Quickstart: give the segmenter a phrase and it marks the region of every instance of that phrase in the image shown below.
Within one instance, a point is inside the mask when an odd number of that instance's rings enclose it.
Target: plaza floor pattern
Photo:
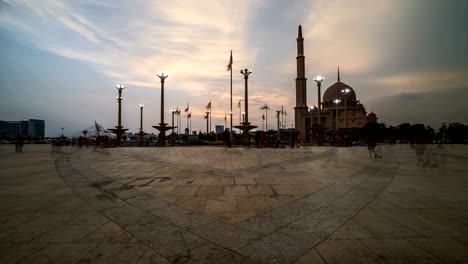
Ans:
[[[383,158],[369,158],[366,148],[303,147],[292,149],[272,149],[204,147],[124,148],[95,151],[90,148],[63,147],[60,152],[52,152],[49,145],[25,145],[23,153],[14,153],[14,146],[2,145],[0,149],[0,263],[300,263],[468,263],[468,147],[463,145],[427,146],[425,155],[419,158],[408,145],[381,146]]]

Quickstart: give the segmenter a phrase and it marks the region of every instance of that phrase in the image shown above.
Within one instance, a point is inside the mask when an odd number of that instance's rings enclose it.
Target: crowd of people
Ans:
[[[88,148],[92,146],[94,151],[101,151],[106,152],[108,148],[112,148],[117,147],[117,142],[115,138],[108,136],[86,137],[81,136],[77,138],[75,137],[70,139],[64,138],[66,137],[61,137],[51,141],[52,151],[55,152],[60,152],[62,146],[68,146],[80,148],[84,147]]]

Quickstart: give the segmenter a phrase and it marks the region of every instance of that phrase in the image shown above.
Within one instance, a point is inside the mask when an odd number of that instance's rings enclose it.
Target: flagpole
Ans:
[[[211,109],[212,109],[211,100],[210,101],[210,134],[212,131],[212,124]]]
[[[233,115],[232,98],[232,63],[231,61],[230,77],[230,131],[232,135]],[[232,61],[232,49],[231,51],[231,59]]]

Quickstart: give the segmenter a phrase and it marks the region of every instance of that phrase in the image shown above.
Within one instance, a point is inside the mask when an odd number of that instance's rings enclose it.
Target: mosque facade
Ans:
[[[338,67],[337,81],[326,89],[324,93],[320,104],[312,107],[307,106],[307,90],[306,85],[307,80],[305,77],[305,62],[302,32],[301,26],[299,25],[297,43],[297,55],[296,59],[297,63],[296,94],[295,121],[295,130],[299,132],[298,139],[300,141],[307,142],[316,141],[319,134],[323,136],[328,132],[332,131],[343,134],[350,134],[363,126],[369,122],[378,120],[376,114],[372,112],[368,113],[362,103],[357,98],[355,90],[347,84],[341,81],[339,68]],[[320,125],[318,121],[319,111],[318,107],[320,107]],[[318,88],[314,85],[314,92]]]

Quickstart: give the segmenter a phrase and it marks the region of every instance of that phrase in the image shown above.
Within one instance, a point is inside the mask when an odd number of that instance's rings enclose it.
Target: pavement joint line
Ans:
[[[331,152],[329,148],[328,153],[328,154],[331,154],[325,157],[331,156],[335,154],[336,154],[336,150],[334,149],[333,148]],[[187,231],[193,235],[194,235],[202,239],[207,240],[207,239],[191,232],[189,231],[191,230],[186,230]],[[154,216],[164,221],[168,222],[170,224],[177,226],[173,223],[157,216]],[[70,156],[68,156],[66,161],[70,167],[72,166],[70,162]],[[121,200],[131,206],[135,206],[133,204],[129,204],[126,200],[126,199]],[[119,225],[122,228],[128,232],[133,235],[131,232],[124,227]],[[324,158],[324,157],[314,157],[314,161],[316,159]],[[213,244],[215,244],[219,246],[224,248],[224,247],[216,243]],[[180,226],[177,227],[182,228],[180,229],[185,230],[184,228]],[[92,205],[91,206],[97,210],[99,210]],[[152,248],[156,251],[161,254],[161,252],[158,252],[156,249]],[[236,252],[238,254],[242,256],[244,256],[243,255]],[[75,171],[79,174],[80,174],[79,171]],[[78,154],[74,153],[72,154],[76,155]],[[117,194],[116,196],[115,194],[116,198],[118,198]],[[220,221],[216,219],[215,219],[215,221]],[[249,168],[243,168],[246,169],[251,169]],[[213,242],[209,240],[207,241],[209,241],[213,243]],[[207,171],[210,172],[210,170]],[[85,178],[87,178],[86,175]],[[137,206],[136,206],[137,208],[139,207]],[[262,237],[258,238],[261,239],[261,238]]]
[[[171,173],[172,169],[165,164],[148,159],[142,160],[131,155],[136,149],[112,149],[111,154],[89,153],[71,148],[64,148],[64,154],[51,154],[45,159],[36,159],[28,166],[0,170],[0,190],[4,190],[0,198],[8,204],[1,205],[0,218],[9,221],[2,228],[11,226],[19,230],[3,234],[2,249],[21,249],[20,262],[39,252],[47,252],[53,248],[76,248],[87,248],[85,239],[108,223],[113,223],[129,234],[139,250],[132,260],[138,261],[146,255],[158,254],[171,260],[198,260],[198,257],[214,256],[211,261],[227,259],[264,262],[276,260],[282,263],[316,258],[327,263],[340,256],[333,255],[332,249],[345,250],[352,257],[352,249],[362,250],[363,256],[355,255],[355,261],[360,257],[372,259],[379,254],[383,255],[379,261],[388,261],[392,251],[397,260],[428,260],[444,262],[466,258],[467,239],[461,239],[466,232],[462,225],[467,214],[465,198],[468,190],[462,174],[468,171],[460,159],[442,158],[438,167],[417,167],[415,151],[396,146],[387,146],[389,150],[399,150],[381,159],[356,159],[356,153],[368,153],[364,148],[333,149],[337,154],[325,157],[316,162],[303,161],[292,165],[261,164],[262,160],[245,161],[251,156],[262,152],[254,151],[228,166],[214,166],[204,169],[196,166],[206,161],[205,156],[195,160],[194,168],[177,168]],[[286,199],[274,203],[280,206],[266,211],[265,216],[245,225],[236,225],[260,216],[234,216],[248,220],[228,222],[218,219],[233,219],[233,216],[213,217],[194,208],[206,207],[208,200],[188,198],[188,208],[175,203],[185,196],[158,197],[161,190],[150,187],[142,188],[151,178],[166,176],[175,179],[169,185],[188,185],[186,179],[202,178],[197,186],[184,189],[187,194],[204,182],[210,182],[203,177],[227,177],[237,182],[237,176],[244,183],[254,183],[244,177],[251,177],[266,186],[277,184],[284,196],[292,189],[296,194],[293,201]],[[67,224],[79,222],[93,224],[86,228],[72,227],[70,235],[80,230],[94,230],[75,243],[40,243],[39,247],[34,239],[41,236],[55,242],[54,232],[68,231]],[[97,242],[85,255],[80,258],[105,249],[99,243],[116,244],[110,241]],[[167,158],[173,161],[192,155],[173,151]],[[281,152],[266,152],[265,160],[277,161]],[[99,201],[95,198],[99,193],[115,198],[115,202]],[[71,221],[81,212],[91,213],[89,220]],[[22,162],[41,153],[37,152],[19,156]],[[159,149],[149,149],[143,155],[160,154]],[[229,179],[217,179],[224,185],[229,185]],[[232,174],[225,170],[243,171],[243,174]],[[172,243],[181,243],[173,249],[167,247]],[[258,231],[259,235],[249,235],[249,230]],[[28,172],[36,176],[27,182]],[[243,194],[243,190],[236,190],[235,197]],[[299,184],[311,184],[306,188],[299,188]],[[161,237],[158,230],[168,229]],[[353,218],[356,223],[345,227]],[[171,232],[177,232],[177,237],[171,238]],[[159,206],[168,210],[158,212]],[[167,184],[156,183],[154,188]],[[236,203],[237,212],[242,204]],[[286,156],[295,152],[283,152]],[[151,229],[147,224],[158,226]],[[247,188],[249,195],[255,194]],[[26,241],[20,243],[7,241]],[[288,181],[289,174],[294,176]],[[455,250],[451,256],[449,250]]]
[[[143,244],[152,249],[162,256],[169,258],[177,255],[181,253],[179,253],[171,256],[166,256],[161,252],[147,243],[143,240],[139,238],[124,226],[122,226],[115,222],[99,209],[95,207],[85,199],[81,199],[85,200],[88,204],[105,217],[111,222],[112,222],[136,238]],[[187,230],[182,227],[175,225],[175,224],[160,217],[155,215],[151,215],[156,218],[157,218],[162,221],[167,222],[167,223],[192,234],[200,239],[207,241],[223,248],[225,248],[224,247],[202,237]],[[121,200],[124,202],[128,205],[136,207],[143,211],[146,211],[134,205],[129,203],[125,200]],[[238,255],[242,255],[234,251],[232,252]],[[74,190],[75,191],[73,187],[69,186]],[[224,249],[231,251],[227,248]],[[79,171],[75,173],[79,174]],[[61,176],[60,172],[58,176]],[[80,197],[81,197],[81,195],[77,193]],[[248,257],[244,256],[243,257],[247,258]]]
[[[361,183],[357,185],[353,188],[349,190],[337,197],[333,199],[328,201],[312,211],[305,215],[287,224],[278,227],[278,228],[264,236],[267,236],[280,231],[282,229],[304,218],[322,208],[328,204],[342,197],[348,193],[356,189],[362,182]],[[370,202],[366,203],[366,205],[362,206],[361,209],[354,214],[353,217],[359,213],[366,206],[376,199],[376,198],[380,193],[379,191]],[[335,231],[339,229],[338,227],[334,232],[331,233],[321,241],[316,244],[319,244],[329,236],[333,234]],[[340,227],[347,223],[352,217],[351,217],[341,225],[340,226]],[[359,172],[365,171],[368,169],[364,168]],[[331,186],[324,187],[327,188],[333,186],[332,184]],[[314,193],[307,195],[309,196],[314,194]],[[367,177],[370,178],[371,176]],[[305,198],[308,196],[304,197]]]

